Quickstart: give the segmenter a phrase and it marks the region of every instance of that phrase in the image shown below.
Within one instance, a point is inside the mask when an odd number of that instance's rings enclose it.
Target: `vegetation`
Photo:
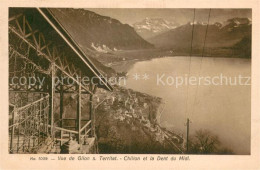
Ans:
[[[218,136],[211,133],[210,131],[206,130],[198,130],[197,132],[196,130],[194,137],[193,135],[191,139],[189,142],[190,150],[189,148],[189,153],[194,154],[234,154],[234,153],[231,149],[221,146],[221,143]]]
[[[251,36],[245,36],[242,40],[235,44],[233,48],[238,56],[244,58],[251,58]]]
[[[115,101],[113,103],[110,99],[106,100],[96,108],[95,112],[96,116],[96,131],[98,139],[99,149],[99,153],[126,153],[137,154],[144,153],[148,154],[157,153],[177,153],[169,143],[164,145],[157,140],[155,135],[140,121],[140,117],[146,117],[145,119],[153,124],[157,123],[156,122],[156,116],[158,107],[161,103],[161,99],[128,89],[121,88],[119,87],[115,87],[113,94],[105,94],[97,92],[97,96],[100,98],[104,98],[103,94],[104,95],[111,95],[109,98],[115,97]],[[133,110],[129,109],[129,104],[125,104],[125,100],[130,102]],[[145,102],[147,104],[147,108],[143,106]],[[136,114],[136,118],[132,117]],[[137,99],[134,104],[134,99]]]

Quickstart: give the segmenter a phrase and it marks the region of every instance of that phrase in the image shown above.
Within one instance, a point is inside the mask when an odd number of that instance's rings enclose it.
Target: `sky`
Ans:
[[[194,9],[174,8],[144,8],[146,9],[138,8],[88,8],[88,10],[95,12],[101,15],[108,16],[118,20],[125,24],[125,23],[131,25],[137,22],[141,21],[147,17],[152,18],[162,18],[174,23],[181,24],[179,25],[185,24],[193,20]],[[211,9],[210,23],[221,22],[225,21],[230,18],[241,17],[252,18],[251,9]],[[208,17],[209,13],[209,9],[195,9],[195,21],[202,22],[207,22]]]

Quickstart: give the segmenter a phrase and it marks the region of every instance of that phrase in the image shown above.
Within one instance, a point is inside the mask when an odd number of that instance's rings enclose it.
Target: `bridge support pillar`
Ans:
[[[63,105],[64,98],[63,87],[63,82],[61,82],[60,85],[60,121],[59,119],[60,123],[60,127],[63,128],[63,114],[64,110]],[[64,138],[63,137],[63,131],[61,131],[60,134],[60,139]],[[60,147],[62,144],[62,140],[60,143]]]
[[[53,130],[54,126],[54,102],[55,86],[55,77],[56,73],[54,72],[56,72],[55,68],[55,64],[53,62],[51,65],[51,75],[50,90],[49,94],[50,92],[49,103],[50,103],[49,106],[49,113],[51,128],[51,135],[53,138],[54,134],[54,128]]]
[[[80,141],[81,135],[81,131],[80,133],[81,127],[81,83],[78,84],[78,88],[77,103],[77,122],[78,120],[77,124],[77,128],[78,134],[77,139],[79,144],[82,142]]]

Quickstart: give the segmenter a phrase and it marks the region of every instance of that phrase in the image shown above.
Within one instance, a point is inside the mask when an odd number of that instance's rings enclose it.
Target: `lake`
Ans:
[[[185,124],[188,117],[191,121],[190,128],[190,135],[194,134],[195,130],[206,129],[219,136],[222,145],[232,149],[237,154],[250,154],[251,100],[251,86],[247,84],[247,80],[251,75],[251,59],[229,58],[216,58],[186,57],[164,57],[135,63],[133,67],[128,72],[128,77],[126,81],[126,87],[155,96],[161,97],[165,103],[161,109],[163,111],[160,118],[160,124],[165,127],[186,136],[186,128]],[[183,77],[182,82],[186,80],[190,77],[209,77],[214,84],[209,84],[209,80],[202,79],[199,86],[197,83],[179,85],[177,88],[174,77]],[[239,76],[244,77],[239,84]]]

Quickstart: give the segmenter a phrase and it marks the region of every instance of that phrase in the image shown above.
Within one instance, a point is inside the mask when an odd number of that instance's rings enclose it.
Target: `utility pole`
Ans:
[[[187,119],[187,124],[186,122],[187,130],[187,135],[186,140],[187,138],[186,147],[186,153],[188,153],[189,149],[188,151],[189,147],[189,125],[190,121],[188,117]]]

